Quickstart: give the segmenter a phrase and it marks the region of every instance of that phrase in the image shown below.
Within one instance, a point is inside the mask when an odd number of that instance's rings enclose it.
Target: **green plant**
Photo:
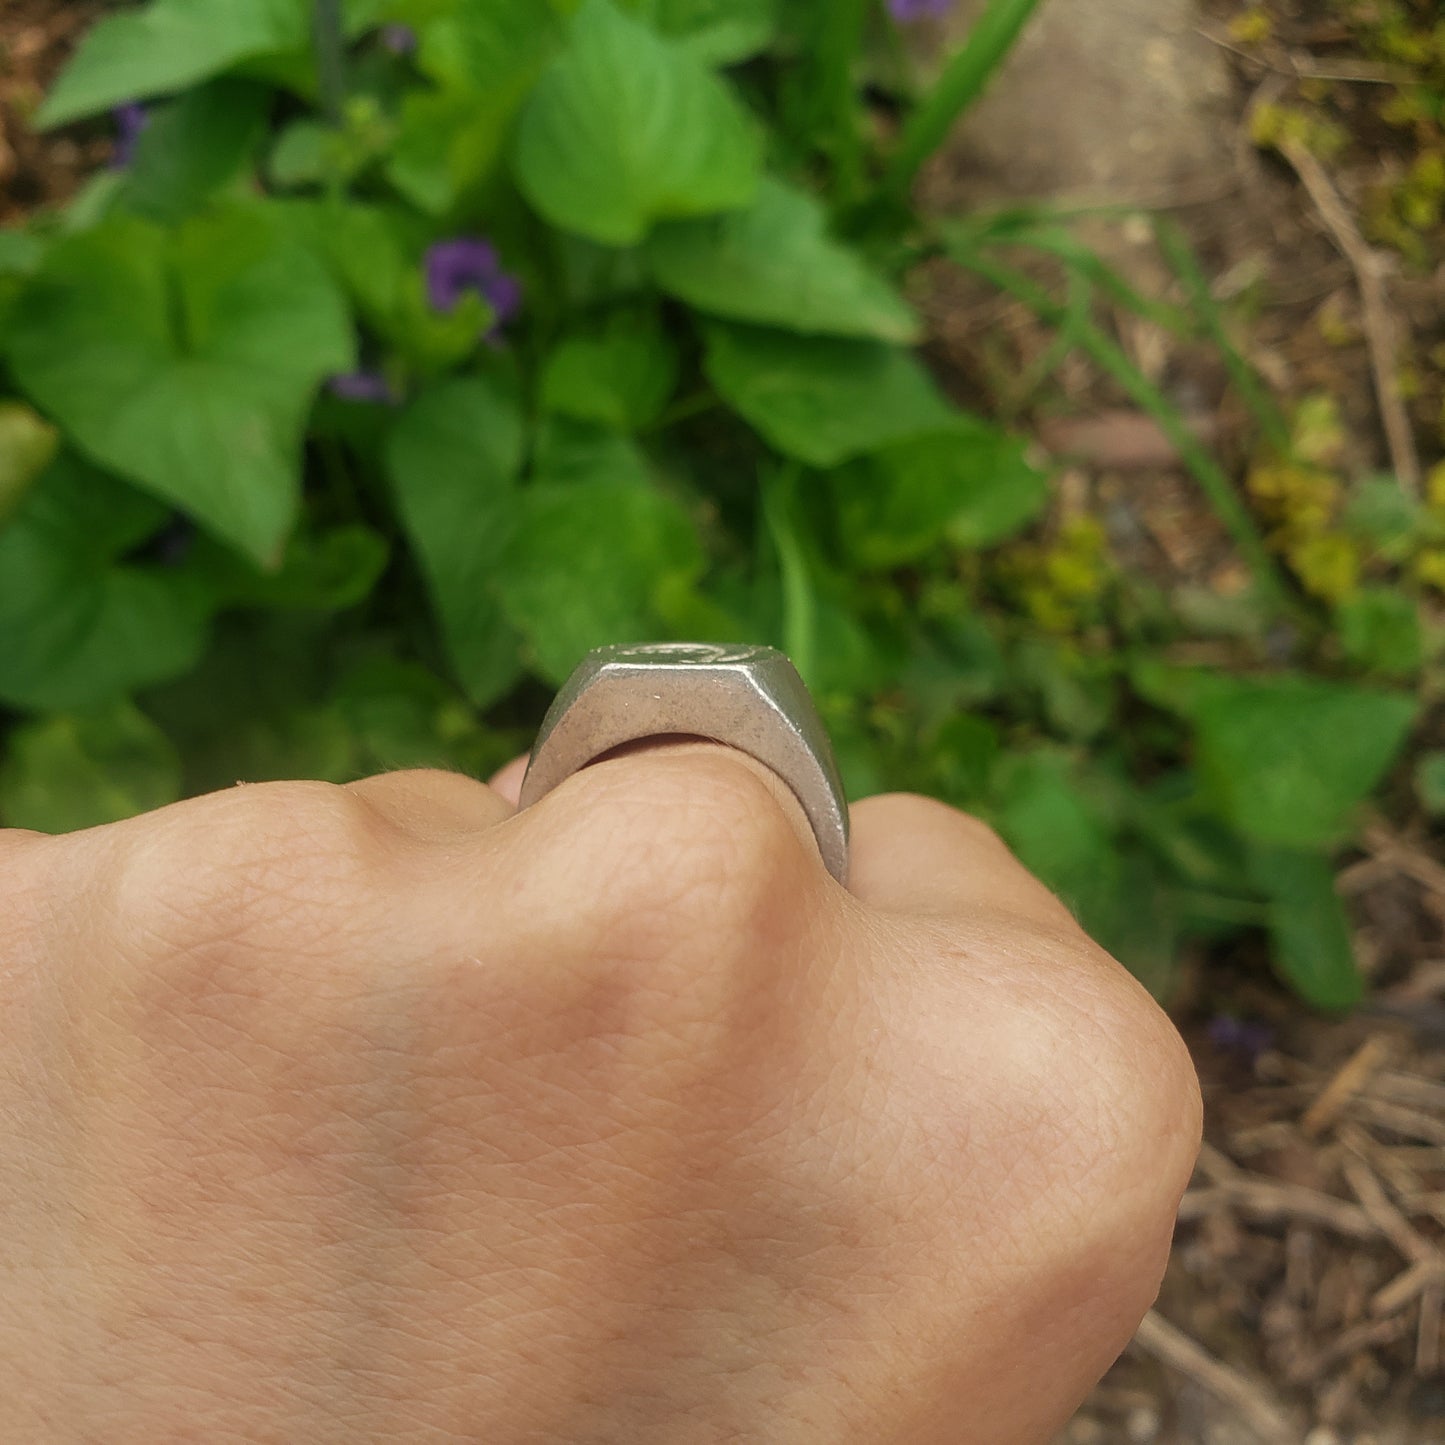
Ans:
[[[1401,748],[1415,705],[1379,680],[1400,677],[1408,618],[1379,605],[1355,618],[1353,652],[1330,660],[1327,619],[1303,599],[1233,483],[1091,314],[1096,290],[1228,342],[1182,249],[1183,308],[1137,298],[1053,217],[997,217],[942,232],[907,203],[913,175],[994,70],[1037,0],[994,0],[936,88],[915,98],[880,40],[928,0],[733,0],[396,0],[157,0],[98,24],[42,108],[40,125],[80,123],[118,106],[126,153],[65,211],[0,236],[0,558],[0,702],[10,711],[0,776],[0,821],[44,828],[79,827],[243,777],[350,777],[380,768],[430,763],[484,772],[524,746],[548,693],[591,645],[661,635],[785,644],[820,697],[853,792],[912,786],[986,813],[1130,964],[1162,989],[1182,941],[1270,927],[1283,973],[1314,1002],[1347,1005],[1359,992],[1329,858]],[[1257,580],[1256,596],[1205,623],[1112,563],[1105,533],[1086,521],[1036,529],[1051,496],[1023,441],[952,401],[918,356],[923,330],[903,291],[914,259],[943,250],[1025,299],[1167,427]],[[1063,304],[1006,259],[1013,247],[1064,261],[1072,294]],[[1270,666],[1271,627],[1310,637],[1320,677]],[[1231,638],[1232,673],[1183,665],[1172,649],[1209,633]],[[1268,437],[1287,451],[1290,434],[1237,354],[1230,362]],[[903,126],[892,144],[870,110],[883,87]]]

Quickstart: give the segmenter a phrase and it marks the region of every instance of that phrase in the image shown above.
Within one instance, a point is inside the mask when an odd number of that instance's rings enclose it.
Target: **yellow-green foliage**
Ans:
[[[1114,570],[1104,527],[1093,517],[1079,516],[1062,523],[1053,542],[1016,546],[1000,562],[1000,577],[1032,621],[1046,631],[1060,635],[1077,632],[1097,616]]]

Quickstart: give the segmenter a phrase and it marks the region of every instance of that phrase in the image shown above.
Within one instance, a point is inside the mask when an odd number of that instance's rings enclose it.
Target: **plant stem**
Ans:
[[[313,25],[320,97],[324,114],[332,126],[340,127],[344,120],[346,83],[346,55],[344,27],[340,0],[314,0]]]
[[[782,587],[784,648],[805,682],[812,686],[816,681],[816,614],[814,592],[809,578],[806,558],[794,525],[792,510],[800,469],[796,463],[785,463],[762,482],[762,503],[767,529],[777,554]]]
[[[910,118],[878,190],[878,198],[886,202],[900,200],[906,195],[923,163],[941,145],[959,118],[975,103],[1003,61],[1042,0],[991,0],[973,27],[963,48],[952,58],[931,94]]]
[[[812,106],[834,167],[834,203],[840,209],[855,200],[862,178],[862,150],[855,68],[863,45],[867,18],[874,0],[829,0],[829,4],[819,7],[820,21],[815,32],[818,49],[817,81]]]

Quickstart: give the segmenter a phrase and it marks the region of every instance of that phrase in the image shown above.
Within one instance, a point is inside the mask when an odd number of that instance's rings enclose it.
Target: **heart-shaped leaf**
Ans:
[[[603,480],[533,486],[527,491],[518,528],[504,560],[502,585],[507,611],[528,640],[542,674],[556,684],[564,680],[589,649],[606,643],[650,640],[659,634],[658,599],[666,589],[698,576],[704,562],[696,531],[683,508],[646,481]]]
[[[727,402],[780,451],[823,470],[897,442],[949,429],[956,416],[919,361],[908,352],[879,342],[803,337],[783,332],[715,323],[706,327],[706,373]]]
[[[543,74],[521,115],[513,162],[519,184],[538,212],[563,229],[615,247],[636,244],[659,219],[705,215],[750,204],[757,192],[761,147],[757,126],[728,87],[680,43],[669,41],[604,0],[589,0],[575,19],[568,46]]]
[[[1197,753],[1200,772],[1225,815],[1246,834],[1263,843],[1307,849],[1339,840],[1347,829],[1353,811],[1374,788],[1403,745],[1419,704],[1410,696],[1297,676],[1246,678],[1199,677],[1185,706],[1197,729]]]
[[[220,74],[242,62],[268,55],[303,52],[310,43],[311,6],[304,0],[155,0],[143,9],[105,17],[94,27],[40,109],[37,120],[42,127],[61,125],[129,101],[180,90]]]
[[[731,64],[747,59],[765,49],[773,38],[777,27],[779,0],[647,0],[642,9],[662,33],[682,39],[697,56],[715,64]]]
[[[1004,540],[1035,518],[1049,500],[1047,478],[1027,463],[1021,443],[988,422],[960,413],[950,429],[892,445],[831,475],[830,481],[836,501],[840,531],[851,556],[864,568],[889,568],[915,561],[946,540],[958,546],[982,547]]]
[[[65,453],[29,492],[12,522],[0,532],[0,699],[15,707],[60,711],[93,707],[187,670],[201,653],[212,603],[210,587],[189,569],[158,562],[128,562],[126,556],[167,524],[167,509]]]
[[[661,289],[704,312],[727,319],[758,323],[805,333],[871,338],[902,343],[915,342],[919,332],[917,320],[895,291],[869,268],[856,253],[828,235],[825,211],[811,195],[767,178],[751,208],[711,218],[664,224],[650,238],[646,252]]]
[[[1251,851],[1249,864],[1252,881],[1266,895],[1274,967],[1305,1000],[1322,1009],[1345,1010],[1360,1002],[1365,984],[1356,962],[1348,917],[1342,900],[1335,886],[1335,871],[1326,854],[1260,847]]]
[[[265,566],[276,562],[300,504],[301,433],[321,379],[354,367],[354,340],[343,300],[319,261],[293,240],[264,203],[213,210],[171,234],[137,218],[116,214],[94,229],[56,244],[16,305],[5,341],[19,386],[96,460],[187,511],[201,524]]]
[[[484,706],[506,693],[518,676],[518,639],[502,610],[498,590],[498,569],[518,516],[517,480],[523,452],[523,424],[518,404],[490,381],[471,376],[442,383],[421,394],[397,425],[389,445],[389,465],[397,509],[423,571],[456,676],[474,702]]]
[[[677,353],[652,314],[629,309],[612,313],[599,325],[568,335],[550,356],[543,373],[542,405],[550,412],[624,431],[635,431],[655,419],[671,396],[678,370]]]

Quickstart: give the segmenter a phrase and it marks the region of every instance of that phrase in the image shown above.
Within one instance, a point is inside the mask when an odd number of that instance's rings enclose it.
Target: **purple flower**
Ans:
[[[888,7],[895,21],[901,24],[910,24],[945,16],[953,7],[954,0],[888,0]]]
[[[133,164],[140,139],[150,123],[150,112],[138,102],[130,102],[117,107],[111,112],[116,129],[116,134],[112,167],[120,170],[127,169]]]
[[[523,301],[523,290],[519,279],[503,270],[497,250],[490,241],[479,237],[458,237],[434,244],[426,253],[425,266],[428,299],[432,309],[445,315],[452,312],[467,292],[476,292],[486,301],[494,313],[495,323],[488,339],[498,340],[501,328],[520,312]]]
[[[1273,1046],[1275,1037],[1273,1028],[1263,1022],[1241,1020],[1228,1015],[1218,1015],[1210,1021],[1207,1031],[1210,1042],[1221,1052],[1237,1054],[1251,1063]]]
[[[398,405],[400,398],[387,378],[379,372],[362,370],[353,373],[336,375],[330,378],[327,384],[331,393],[340,399],[360,403]]]
[[[380,36],[382,45],[393,54],[399,56],[408,56],[415,52],[418,42],[417,34],[410,26],[403,24],[388,24],[381,29]]]

